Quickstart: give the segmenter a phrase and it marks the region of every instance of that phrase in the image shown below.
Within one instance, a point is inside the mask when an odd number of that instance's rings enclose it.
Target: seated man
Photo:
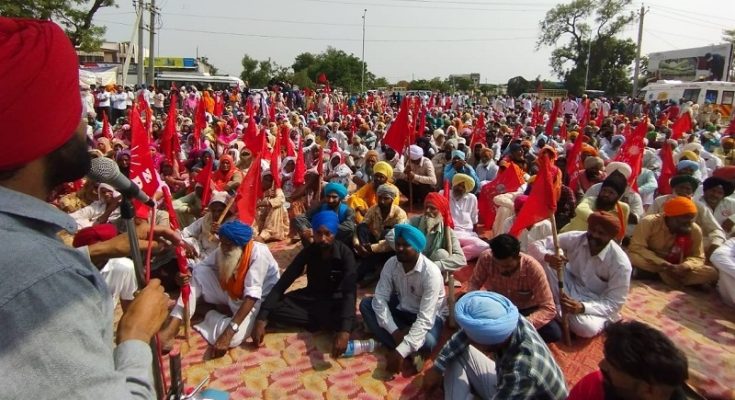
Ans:
[[[219,244],[219,240],[217,235],[219,227],[218,222],[224,211],[228,200],[228,196],[226,192],[213,191],[205,215],[199,218],[193,223],[182,230],[182,237],[192,250],[187,256],[189,257],[189,266],[192,267],[197,263],[202,261],[216,250]],[[226,222],[234,218],[228,209],[228,213],[222,221]]]
[[[201,203],[203,191],[203,187],[199,182],[194,186],[194,191],[180,198],[173,200],[173,206],[177,216],[177,218],[182,228],[187,227],[196,221],[202,214],[202,205]]]
[[[336,332],[332,349],[332,356],[336,358],[343,354],[355,322],[356,290],[356,265],[352,249],[336,239],[339,223],[337,214],[331,211],[322,211],[314,216],[311,221],[314,232],[314,242],[300,251],[286,269],[261,306],[253,332],[253,341],[258,346],[263,344],[266,326],[269,321],[313,331],[322,329]],[[306,287],[286,293],[291,284],[305,272],[307,279]]]
[[[80,209],[69,215],[76,221],[78,229],[90,227],[94,225],[101,224],[113,223],[120,218],[120,211],[119,207],[121,199],[121,195],[110,185],[103,183],[98,185],[98,199],[87,206]]]
[[[328,183],[323,190],[323,202],[310,210],[305,214],[300,215],[295,218],[293,222],[305,248],[312,243],[314,234],[312,228],[311,221],[315,215],[322,211],[332,211],[337,214],[340,224],[336,238],[346,244],[351,245],[353,236],[355,231],[355,212],[343,201],[347,195],[347,190],[344,185],[336,183]]]
[[[625,302],[630,286],[631,265],[625,253],[614,239],[623,229],[619,217],[613,214],[599,211],[589,215],[588,232],[568,232],[558,236],[560,249],[563,253],[557,256],[552,237],[529,244],[529,254],[545,266],[546,273],[555,301],[557,310],[569,315],[568,319],[571,331],[581,337],[592,337],[600,333],[606,324],[620,319],[620,311]],[[563,270],[564,292],[560,294],[558,287],[558,270]]]
[[[425,235],[427,244],[422,253],[438,266],[442,272],[447,271],[455,271],[468,264],[458,239],[453,229],[453,223],[447,199],[436,192],[430,192],[424,200],[425,209],[423,215],[411,217],[407,223],[417,228]]]
[[[719,273],[719,277],[717,285],[718,290],[723,302],[732,307],[735,307],[735,238],[730,238],[712,254],[711,259],[712,264],[716,267]]]
[[[416,228],[407,224],[399,224],[394,227],[396,256],[389,259],[384,266],[373,297],[365,297],[360,304],[360,311],[368,330],[384,345],[391,350],[387,356],[386,369],[389,374],[399,373],[407,357],[412,356],[414,365],[422,364],[421,358],[427,356],[437,344],[442,330],[444,318],[447,312],[443,280],[439,268],[421,253],[426,244],[426,237]]]
[[[222,356],[230,348],[239,346],[251,333],[263,299],[280,278],[278,265],[267,246],[252,240],[253,232],[251,227],[238,221],[233,221],[224,224],[219,228],[220,242],[218,249],[193,268],[190,284],[189,309],[190,316],[194,314],[199,297],[203,297],[205,302],[215,305],[223,305],[229,307],[229,316],[215,310],[208,311],[203,321],[194,327],[214,349],[216,357]],[[183,319],[184,307],[181,295],[171,313],[171,318],[159,335],[164,347],[170,347]]]
[[[453,335],[440,351],[433,365],[424,378],[424,389],[430,393],[438,384],[443,373],[445,399],[469,399],[473,393],[484,399],[539,399],[566,400],[567,392],[564,375],[545,344],[534,328],[508,299],[497,293],[476,290],[465,295],[457,303],[455,310],[457,323],[461,329]],[[488,357],[486,353],[496,353],[495,361]]]
[[[519,239],[507,234],[502,234],[497,236],[490,241],[490,249],[483,252],[477,262],[470,280],[468,291],[472,291],[485,289],[491,292],[495,292],[509,298],[539,333],[546,343],[557,342],[561,337],[561,328],[555,320],[557,313],[553,295],[543,268],[534,258],[521,252]]]
[[[455,224],[455,230],[465,256],[468,261],[474,260],[485,250],[489,248],[487,242],[479,237],[476,232],[478,220],[478,211],[477,198],[472,192],[475,186],[475,181],[469,176],[461,173],[453,175],[452,182],[452,191],[449,202],[452,217]]]
[[[380,161],[375,164],[373,168],[373,178],[372,182],[363,186],[353,194],[347,198],[347,205],[355,211],[355,223],[361,223],[369,208],[378,203],[378,197],[376,192],[379,187],[384,184],[393,185],[389,183],[393,176],[393,169],[390,164],[384,161]],[[394,200],[394,205],[399,206],[400,198],[398,195]]]
[[[535,241],[544,239],[552,234],[552,227],[549,219],[540,221],[529,227],[524,229],[519,233],[520,251],[527,252],[528,244]],[[513,207],[515,214],[505,219],[503,223],[503,228],[502,233],[509,233],[515,221],[516,217],[525,204],[528,199],[528,195],[520,194],[513,199]]]
[[[709,209],[713,214],[715,219],[726,235],[732,233],[735,226],[735,199],[730,197],[735,191],[735,186],[729,181],[720,177],[711,176],[703,181],[703,194],[696,197],[696,202],[701,205]]]
[[[393,202],[400,194],[395,186],[386,184],[379,187],[377,191],[378,199],[378,204],[368,210],[362,223],[358,224],[353,239],[353,246],[359,258],[358,281],[362,281],[367,276],[372,273],[377,273],[389,258],[393,256],[393,252],[389,244],[386,240],[386,235],[395,225],[407,222],[407,216],[404,210]]]
[[[274,179],[271,170],[267,170],[262,172],[262,195],[257,204],[257,214],[253,228],[255,232],[255,238],[260,241],[265,242],[285,240],[288,236],[289,228],[289,223],[288,212],[285,206],[286,199],[282,189],[274,185]]]
[[[472,179],[473,183],[472,188],[467,191],[475,194],[479,190],[480,182],[473,167],[472,167],[466,163],[466,157],[465,153],[459,150],[454,150],[451,152],[452,162],[445,166],[443,177],[444,181],[452,182],[452,185],[454,185],[453,177],[457,174],[462,174]]]
[[[698,210],[694,202],[687,197],[678,196],[670,199],[663,205],[663,213],[645,216],[634,232],[628,251],[631,263],[638,269],[661,275],[661,279],[669,285],[676,287],[714,283],[718,277],[717,269],[705,264],[705,256],[703,248],[702,230],[695,222]]]
[[[610,325],[605,330],[605,342],[603,352],[604,357],[599,366],[599,370],[591,373],[584,377],[571,389],[568,400],[614,400],[618,399],[635,400],[649,400],[653,399],[670,400],[683,400],[689,398],[685,393],[686,382],[688,378],[688,361],[686,355],[663,333],[640,322],[634,321],[624,322],[620,321]]]
[[[424,199],[428,193],[434,191],[437,182],[433,164],[428,158],[424,157],[424,152],[422,148],[416,145],[411,145],[409,151],[409,156],[410,160],[405,166],[403,172],[395,172],[396,185],[404,195],[408,197],[412,190],[414,204],[422,204]]]
[[[629,205],[620,201],[621,196],[625,193],[627,186],[627,181],[623,174],[616,170],[606,177],[601,185],[599,195],[590,197],[585,197],[580,203],[575,210],[575,217],[565,226],[559,231],[562,233],[577,231],[588,231],[588,219],[590,215],[597,211],[603,211],[608,212],[615,216],[619,221],[619,226],[623,227],[615,239],[619,241],[623,239],[625,232],[624,227],[627,225],[629,216]]]

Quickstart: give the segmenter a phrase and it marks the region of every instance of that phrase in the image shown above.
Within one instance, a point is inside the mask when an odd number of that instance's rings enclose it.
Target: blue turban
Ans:
[[[698,171],[699,169],[699,165],[697,162],[689,160],[682,160],[678,162],[677,167],[677,171],[687,168],[689,168],[693,170],[694,171]]]
[[[346,197],[348,192],[346,187],[343,185],[339,183],[329,182],[324,188],[324,194],[325,196],[333,192],[337,194],[341,200],[345,198]]]
[[[218,232],[220,236],[224,237],[231,241],[238,246],[241,247],[245,246],[251,239],[253,234],[253,231],[251,227],[239,221],[232,221],[221,225]]]
[[[334,236],[338,232],[339,222],[338,216],[336,212],[327,210],[328,211],[322,211],[314,215],[312,218],[311,224],[313,229],[316,230],[323,226],[326,227]]]
[[[460,158],[461,160],[465,160],[466,157],[465,153],[459,150],[453,150],[451,154],[452,158]]]
[[[396,241],[400,236],[412,247],[418,252],[421,253],[426,245],[426,239],[424,234],[417,228],[411,225],[407,224],[399,224],[394,226],[394,233]]]
[[[482,290],[470,292],[460,298],[455,305],[455,320],[465,333],[473,341],[485,345],[493,345],[502,343],[512,335],[519,323],[519,312],[509,299],[497,293]]]

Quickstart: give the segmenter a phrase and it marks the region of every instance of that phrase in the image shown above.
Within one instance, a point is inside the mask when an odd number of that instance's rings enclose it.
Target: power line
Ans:
[[[649,31],[653,31],[662,34],[670,36],[675,36],[684,38],[697,39],[707,41],[711,41],[712,38],[706,38],[688,35],[689,34],[680,34],[662,31],[660,30],[648,29]]]
[[[644,29],[644,32],[649,34],[662,41],[676,50],[676,49],[680,48],[678,46],[670,42],[666,39],[652,32],[648,29]]]
[[[663,17],[677,20],[683,22],[701,27],[702,24],[711,24],[713,21],[701,19],[701,18],[690,16],[683,16],[671,11],[665,10],[658,10],[659,13],[663,13]],[[724,29],[724,25],[719,28]]]
[[[425,7],[422,9],[437,10],[448,10],[461,11],[465,10],[476,11],[516,12],[523,12],[547,10],[549,7],[543,6],[542,8],[528,9],[529,8],[521,9],[482,8],[462,7]],[[384,3],[367,3],[371,7],[403,8],[410,8],[415,9],[416,5],[406,4]],[[302,0],[312,2],[345,5],[351,5],[364,6],[366,3],[332,0]],[[437,2],[437,4],[444,4],[447,2]],[[535,7],[531,5],[525,7]]]
[[[684,16],[688,18],[691,17],[691,14],[697,15],[709,18],[725,20],[731,22],[735,22],[735,19],[730,18],[721,16],[708,14],[699,12],[680,9],[662,5],[656,4],[652,4],[656,7],[665,9],[671,12],[677,13]],[[705,22],[711,22],[710,20]]]

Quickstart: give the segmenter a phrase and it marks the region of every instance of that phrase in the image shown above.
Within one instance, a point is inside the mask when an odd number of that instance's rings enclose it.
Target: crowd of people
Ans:
[[[377,92],[352,96],[332,90],[289,92],[273,87],[258,91],[188,87],[142,88],[127,94],[122,86],[68,90],[77,75],[66,44],[46,48],[39,40],[38,51],[57,51],[55,63],[47,65],[29,50],[19,51],[25,62],[36,62],[54,84],[66,83],[44,119],[31,128],[11,111],[0,111],[4,135],[17,137],[0,159],[0,215],[5,246],[3,315],[10,315],[8,335],[0,343],[19,357],[59,332],[45,333],[45,321],[23,315],[40,308],[66,317],[52,326],[64,326],[70,348],[88,346],[71,361],[101,363],[112,333],[112,305],[119,299],[124,312],[117,333],[116,372],[105,390],[152,391],[143,374],[151,356],[141,344],[157,333],[165,350],[174,344],[183,322],[190,317],[217,357],[248,339],[261,347],[269,325],[333,332],[332,357],[343,356],[354,337],[374,337],[387,351],[386,372],[423,373],[427,392],[443,382],[445,397],[584,399],[679,399],[688,377],[686,356],[664,334],[639,322],[620,320],[632,279],[659,280],[674,289],[718,290],[725,304],[735,306],[735,196],[735,127],[709,106],[674,101],[664,107],[631,99],[514,97],[468,93],[409,98]],[[110,158],[127,175],[149,158],[159,185],[150,192],[158,207],[135,210],[143,247],[156,247],[150,263],[154,276],[178,276],[177,282],[190,288],[169,312],[142,304],[160,302],[163,290],[156,279],[138,294],[134,263],[126,256],[120,194],[110,185],[83,178],[82,158]],[[601,367],[570,390],[546,343],[560,341],[568,329],[576,337],[607,336]],[[0,45],[0,54],[14,54],[13,38],[33,34],[63,44],[62,32],[51,23],[0,19],[0,27],[10,42]],[[539,181],[552,185],[552,213],[529,223],[520,215],[535,203]],[[279,265],[267,244],[280,241],[300,242],[301,249],[289,265]],[[468,265],[473,269],[466,294],[455,296],[453,273]],[[30,260],[47,266],[29,277],[10,267]],[[73,337],[83,329],[104,333],[92,346]],[[33,253],[32,236],[51,243],[48,257]],[[148,219],[154,223],[155,236],[167,237],[166,245],[147,241]],[[179,273],[175,247],[184,248],[187,272]],[[35,92],[9,85],[5,93],[30,96]],[[38,303],[47,290],[56,295],[54,306]],[[457,329],[445,344],[440,335],[456,322]],[[306,286],[289,292],[291,285],[305,274]],[[65,298],[76,313],[58,311]],[[59,105],[68,105],[61,116],[52,113]],[[91,296],[78,292],[80,278]],[[358,287],[370,293],[358,302]]]

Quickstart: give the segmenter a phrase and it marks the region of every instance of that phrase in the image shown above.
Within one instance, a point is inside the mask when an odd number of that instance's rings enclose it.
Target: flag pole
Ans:
[[[568,317],[567,313],[560,309],[561,317],[561,322],[564,342],[567,346],[571,346],[571,338]],[[552,213],[550,219],[552,227],[552,237],[556,256],[559,256],[561,251],[559,244],[557,226],[554,213]],[[559,297],[564,293],[564,276],[563,267],[561,267],[556,270],[558,279]]]
[[[236,200],[237,196],[237,194],[235,194],[227,203],[225,208],[220,216],[217,221],[216,220],[217,225],[221,225],[224,219],[231,208],[234,204]],[[215,235],[210,231],[209,240],[212,241],[215,239]]]

